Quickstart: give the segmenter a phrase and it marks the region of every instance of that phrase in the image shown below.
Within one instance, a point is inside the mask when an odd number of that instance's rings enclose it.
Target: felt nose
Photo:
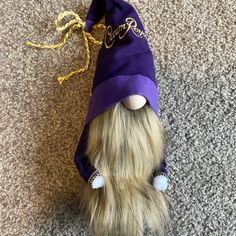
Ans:
[[[131,110],[136,110],[141,108],[145,105],[147,100],[146,99],[144,96],[138,95],[132,95],[128,97],[122,101],[123,105],[127,108]]]

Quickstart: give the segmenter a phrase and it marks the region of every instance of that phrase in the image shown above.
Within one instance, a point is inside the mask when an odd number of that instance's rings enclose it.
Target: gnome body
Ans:
[[[164,133],[158,118],[158,94],[153,57],[147,42],[142,24],[134,8],[123,0],[93,0],[87,16],[85,30],[89,31],[104,15],[106,28],[103,43],[98,55],[97,64],[93,82],[92,93],[90,99],[88,112],[75,156],[75,162],[81,175],[88,184],[84,185],[81,197],[82,206],[90,218],[92,235],[131,236],[138,236],[143,234],[145,224],[153,232],[162,235],[168,217],[167,208],[163,192],[167,187],[167,169],[163,154],[165,146]]]

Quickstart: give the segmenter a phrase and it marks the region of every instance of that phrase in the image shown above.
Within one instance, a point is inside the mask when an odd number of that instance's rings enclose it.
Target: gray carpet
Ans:
[[[1,50],[0,78],[1,82],[1,130],[0,213],[0,236],[57,235],[88,235],[87,222],[83,219],[78,208],[78,195],[82,181],[73,162],[73,157],[82,128],[87,109],[88,101],[98,48],[92,45],[92,65],[88,72],[59,86],[56,77],[67,73],[84,65],[85,51],[81,43],[81,38],[74,35],[66,46],[62,49],[52,51],[31,49],[23,45],[28,40],[44,43],[57,42],[61,34],[55,31],[53,22],[60,12],[72,9],[84,18],[90,1],[36,0],[6,0],[0,2]],[[235,61],[235,34],[236,4],[234,0],[178,0],[174,1],[160,0],[130,0],[138,11],[147,31],[148,37],[155,59],[160,95],[161,120],[165,128],[168,139],[167,157],[169,164],[171,184],[167,194],[170,199],[172,223],[167,236],[236,236],[236,94]]]

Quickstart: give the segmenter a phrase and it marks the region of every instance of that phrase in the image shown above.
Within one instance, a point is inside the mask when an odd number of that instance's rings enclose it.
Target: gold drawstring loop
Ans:
[[[68,74],[64,76],[59,76],[58,80],[61,85],[63,81],[68,80],[71,76],[85,72],[89,67],[90,63],[91,56],[90,52],[89,41],[90,41],[95,45],[99,46],[103,43],[92,36],[92,35],[84,30],[85,26],[85,22],[80,18],[80,16],[72,11],[66,11],[64,12],[59,14],[56,20],[55,21],[55,27],[57,31],[63,31],[68,30],[64,35],[61,42],[57,43],[58,44],[48,45],[38,44],[30,42],[26,42],[26,45],[34,48],[47,49],[56,49],[64,46],[67,42],[70,37],[75,31],[80,29],[82,31],[84,46],[85,44],[86,56],[86,61],[84,67],[81,68],[71,72]],[[61,21],[66,17],[74,17],[71,20],[63,25],[61,25]],[[98,24],[92,27],[95,29],[106,29],[105,25],[101,24]]]

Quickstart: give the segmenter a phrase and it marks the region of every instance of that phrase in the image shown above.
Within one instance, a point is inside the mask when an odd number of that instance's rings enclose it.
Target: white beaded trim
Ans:
[[[88,182],[92,187],[92,184],[96,177],[101,176],[98,170],[96,170],[90,177],[88,181]]]
[[[153,177],[162,176],[160,175],[167,177],[168,179],[168,175],[166,173],[158,171],[159,170],[155,170],[153,173]]]

